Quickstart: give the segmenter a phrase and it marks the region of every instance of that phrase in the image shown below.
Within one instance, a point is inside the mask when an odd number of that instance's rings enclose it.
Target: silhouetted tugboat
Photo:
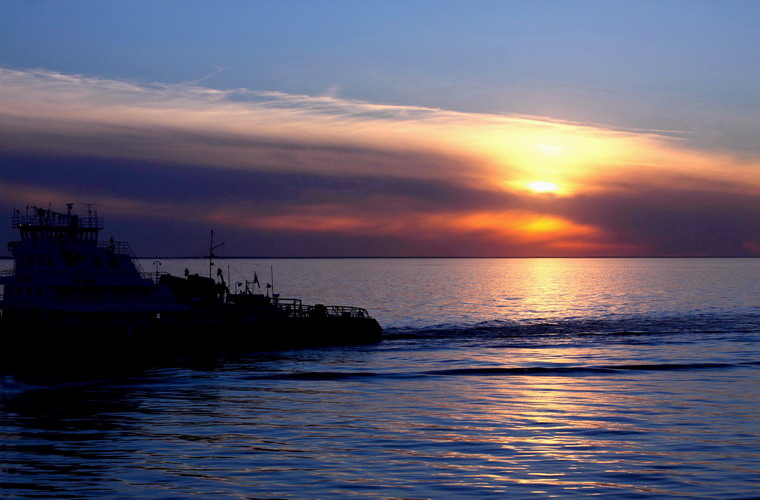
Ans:
[[[186,273],[184,277],[144,272],[126,242],[98,241],[104,220],[89,208],[87,216],[74,215],[70,203],[66,214],[31,206],[24,215],[16,209],[12,218],[12,228],[19,230],[20,240],[8,244],[14,258],[14,270],[1,273],[0,284],[4,285],[4,295],[0,304],[0,337],[5,360],[46,353],[48,358],[74,354],[101,358],[133,356],[163,356],[199,352],[236,352],[266,348],[282,348],[315,345],[366,343],[380,340],[382,329],[365,309],[346,306],[305,305],[298,299],[288,299],[251,292],[248,285],[242,293],[231,293],[221,275],[219,280]]]

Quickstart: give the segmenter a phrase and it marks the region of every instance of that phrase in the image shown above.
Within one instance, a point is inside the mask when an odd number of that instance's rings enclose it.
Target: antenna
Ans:
[[[93,206],[97,206],[99,204],[92,202],[90,203],[78,202],[79,204],[87,206],[87,210],[88,216],[92,216],[94,211],[96,218],[97,216],[97,211],[92,208]]]
[[[277,302],[277,300],[280,295],[275,293],[274,282],[273,267],[274,266],[270,265],[270,270],[271,286],[272,296]]]
[[[213,259],[215,256],[213,252],[216,248],[222,247],[225,243],[223,242],[215,246],[214,243],[214,232],[211,228],[211,233],[209,251],[208,260],[209,258],[209,278],[213,278],[213,274],[212,267],[214,266]]]

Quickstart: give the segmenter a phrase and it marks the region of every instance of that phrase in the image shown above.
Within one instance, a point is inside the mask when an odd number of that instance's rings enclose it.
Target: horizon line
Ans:
[[[646,259],[666,258],[683,259],[714,258],[718,259],[733,258],[760,258],[760,255],[716,255],[706,256],[684,255],[652,255],[638,256],[634,255],[618,256],[599,255],[583,256],[412,256],[352,256],[347,256],[223,256],[215,256],[215,260],[236,259],[281,259],[286,260],[309,259],[612,259],[616,258],[629,259],[641,258]],[[161,258],[168,259],[208,260],[208,257],[198,256],[144,256],[137,259],[157,259]]]
[[[410,256],[215,256],[215,260],[226,260],[230,259],[245,260],[263,259],[270,260],[297,260],[316,259],[327,260],[332,259],[336,260],[341,259],[760,259],[760,255],[708,255],[704,256],[694,255],[627,255],[619,256],[601,255],[579,256],[415,256]],[[208,256],[147,256],[132,256],[139,260],[149,259],[208,260]],[[0,260],[13,260],[14,256],[0,256]]]

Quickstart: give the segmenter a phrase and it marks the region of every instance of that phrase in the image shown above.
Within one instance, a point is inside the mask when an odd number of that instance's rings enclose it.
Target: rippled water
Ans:
[[[71,380],[0,378],[0,498],[388,498],[567,497],[660,498],[665,497],[748,498],[760,495],[760,259],[538,259],[512,260],[375,259],[355,260],[230,261],[232,278],[254,272],[267,282],[273,265],[276,291],[311,301],[366,306],[387,329],[387,338],[377,345],[216,356],[119,376]],[[203,270],[203,261],[166,261],[161,271]]]

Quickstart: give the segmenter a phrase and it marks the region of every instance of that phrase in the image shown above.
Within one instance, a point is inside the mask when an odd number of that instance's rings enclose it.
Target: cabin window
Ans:
[[[109,266],[113,268],[118,266],[118,260],[115,258],[111,258],[109,261]]]

